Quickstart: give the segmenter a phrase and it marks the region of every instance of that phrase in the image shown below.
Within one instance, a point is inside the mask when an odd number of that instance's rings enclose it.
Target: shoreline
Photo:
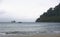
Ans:
[[[53,34],[55,33],[51,34],[41,34],[29,35],[21,35],[17,34],[13,35],[12,34],[10,35],[6,34],[8,35],[0,35],[0,37],[60,37],[60,33],[58,34]]]

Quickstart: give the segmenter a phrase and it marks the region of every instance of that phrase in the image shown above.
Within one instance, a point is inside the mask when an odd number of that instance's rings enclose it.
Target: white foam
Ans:
[[[7,35],[4,33],[0,33],[0,35]]]
[[[55,33],[60,33],[60,31],[52,31]]]

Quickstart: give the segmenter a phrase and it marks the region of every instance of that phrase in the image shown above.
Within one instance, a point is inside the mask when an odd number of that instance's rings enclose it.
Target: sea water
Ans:
[[[45,22],[35,23],[31,22],[33,23],[29,22],[30,23],[25,22],[27,23],[0,23],[0,34],[40,34],[44,33],[42,34],[47,33],[60,33],[60,23],[53,23],[49,22],[51,23]]]

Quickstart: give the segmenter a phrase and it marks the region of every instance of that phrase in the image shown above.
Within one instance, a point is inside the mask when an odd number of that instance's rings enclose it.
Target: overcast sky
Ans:
[[[47,11],[50,7],[54,7],[53,8],[57,5],[59,4],[60,0],[0,0],[0,22],[4,22],[7,21],[5,22],[13,20],[25,22],[34,22],[42,13]]]

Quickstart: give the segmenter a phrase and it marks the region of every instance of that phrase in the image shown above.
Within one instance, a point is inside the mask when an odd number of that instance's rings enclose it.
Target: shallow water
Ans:
[[[44,33],[60,33],[60,23],[46,23],[48,22],[44,23],[42,22],[40,23],[0,23],[0,33],[13,34],[36,34],[39,33],[37,34]]]

